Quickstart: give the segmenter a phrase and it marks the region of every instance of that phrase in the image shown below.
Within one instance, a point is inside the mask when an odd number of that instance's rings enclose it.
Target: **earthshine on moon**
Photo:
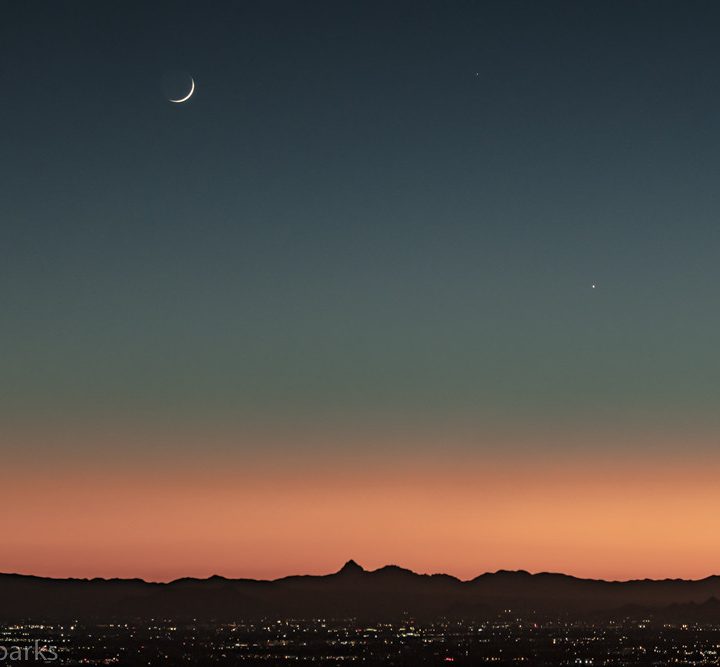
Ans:
[[[191,77],[190,82],[191,80],[191,86],[189,92],[185,96],[178,99],[171,99],[167,100],[173,103],[178,104],[185,102],[190,99],[193,94],[195,90],[195,83],[193,78]]]

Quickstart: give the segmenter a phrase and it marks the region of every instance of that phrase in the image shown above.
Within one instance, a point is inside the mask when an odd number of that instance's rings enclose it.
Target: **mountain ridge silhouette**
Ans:
[[[707,601],[720,598],[720,575],[711,575],[702,579],[639,579],[620,581],[588,579],[552,572],[531,573],[525,570],[496,570],[465,581],[444,573],[419,574],[397,565],[389,565],[368,571],[351,558],[336,572],[323,575],[292,575],[272,580],[236,578],[213,575],[206,578],[184,577],[165,583],[123,578],[62,579],[20,574],[0,574],[0,617],[14,620],[20,618],[95,618],[162,617],[224,619],[274,617],[392,618],[408,615],[424,618],[452,617],[465,618],[489,617],[510,609],[519,614],[604,614],[623,609],[666,611],[671,616],[711,617],[720,620],[720,605]]]

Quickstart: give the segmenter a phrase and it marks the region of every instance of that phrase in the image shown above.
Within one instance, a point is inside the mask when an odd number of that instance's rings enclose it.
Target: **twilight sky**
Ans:
[[[497,568],[556,570],[596,577],[703,576],[715,570],[720,538],[707,529],[716,522],[718,453],[720,176],[720,5],[702,1],[488,2],[26,2],[3,1],[0,25],[0,351],[0,477],[9,514],[0,570],[59,576],[264,576],[331,571],[351,557],[371,568],[388,562],[466,577]],[[174,106],[163,95],[169,72],[193,75],[198,89],[188,103]]]

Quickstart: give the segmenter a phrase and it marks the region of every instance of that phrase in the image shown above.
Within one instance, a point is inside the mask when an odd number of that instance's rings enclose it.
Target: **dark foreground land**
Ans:
[[[443,621],[421,624],[409,618],[395,623],[362,624],[352,619],[277,620],[273,619],[241,623],[178,623],[168,620],[99,624],[4,624],[0,630],[0,645],[7,647],[39,647],[42,654],[39,658],[30,651],[29,659],[21,662],[8,659],[0,664],[115,665],[298,665],[303,664],[342,665],[347,664],[413,666],[422,665],[720,665],[720,625],[687,625],[655,624],[651,619],[617,621],[601,623],[520,620],[509,613],[487,622]]]
[[[270,581],[225,578],[185,579],[163,584],[132,580],[50,579],[10,574],[0,575],[0,665],[199,665],[335,665],[354,664],[416,667],[424,665],[720,665],[720,576],[696,580],[643,580],[619,582],[579,579],[559,574],[498,571],[465,582],[446,575],[420,575],[392,565],[369,572],[350,560],[339,572],[323,576],[296,576]]]

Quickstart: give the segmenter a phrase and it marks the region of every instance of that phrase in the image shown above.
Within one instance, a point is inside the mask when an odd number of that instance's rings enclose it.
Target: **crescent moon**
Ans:
[[[193,94],[195,90],[195,83],[193,78],[191,76],[191,86],[189,91],[186,96],[178,99],[169,99],[169,101],[173,103],[178,104],[182,103],[188,100]]]

